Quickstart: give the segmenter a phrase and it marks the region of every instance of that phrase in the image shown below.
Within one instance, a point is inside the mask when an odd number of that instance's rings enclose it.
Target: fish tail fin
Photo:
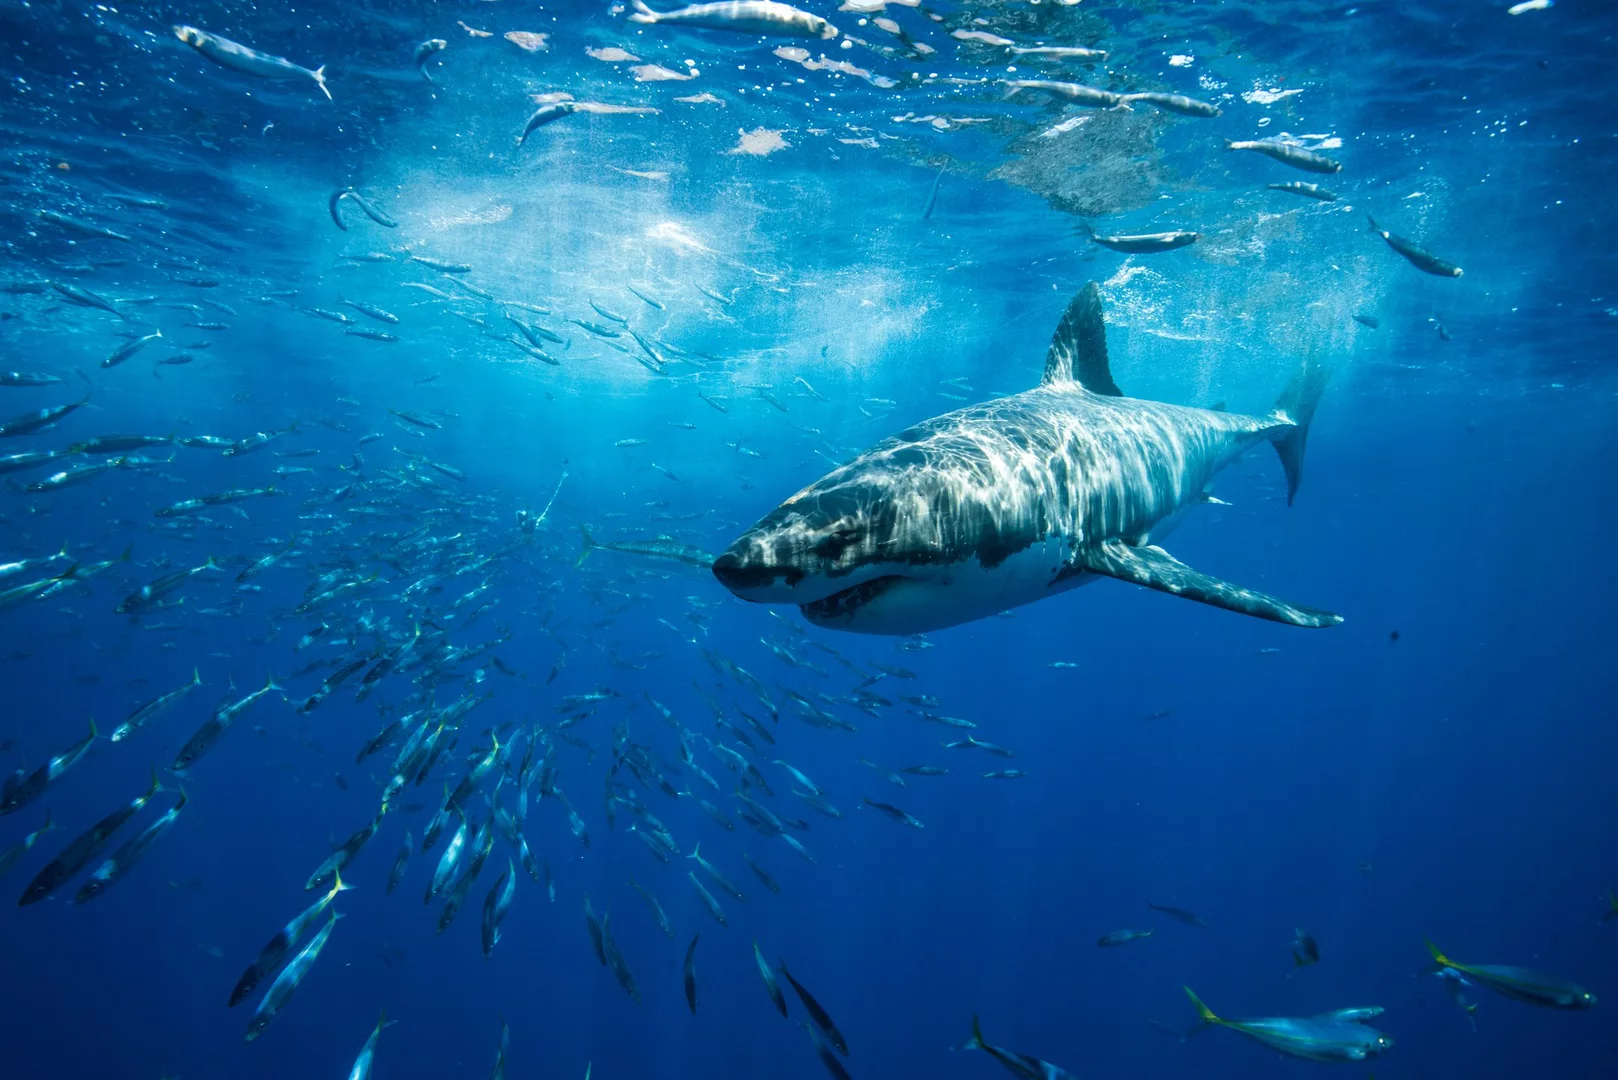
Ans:
[[[1227,151],[1235,149],[1235,141],[1228,139],[1224,140],[1224,147]]]
[[[131,560],[133,548],[132,544],[128,544],[116,562],[127,562]]]
[[[1280,424],[1270,435],[1286,476],[1288,506],[1292,505],[1301,479],[1308,432],[1319,401],[1331,376],[1331,370],[1313,360],[1305,360],[1276,402],[1271,414]]]
[[[1376,220],[1371,214],[1367,213],[1367,218],[1370,231],[1380,234],[1383,231]]]
[[[194,667],[192,686],[198,686],[202,684],[200,677],[200,671],[199,667]]]
[[[330,92],[325,79],[325,65],[322,65],[313,71],[312,75],[317,84],[330,102],[334,100]]]
[[[1302,958],[1302,956],[1296,952],[1293,952],[1294,966],[1299,967],[1308,966],[1308,962]]]
[[[265,686],[262,692],[267,693],[273,691],[285,692],[285,688],[276,683],[273,672],[268,678]]]
[[[1444,967],[1452,966],[1452,963],[1430,939],[1424,939],[1428,949],[1437,965]]]
[[[580,522],[578,527],[581,534],[581,552],[575,563],[575,568],[582,564],[588,557],[593,549],[598,545],[586,526]]]
[[[1205,1003],[1187,986],[1183,986],[1184,991],[1196,1009],[1202,1022],[1208,1024],[1220,1024],[1224,1022],[1207,1007]]]
[[[41,833],[51,831],[58,827],[53,821],[51,813],[47,808],[44,822],[39,831]]]
[[[328,901],[335,898],[340,892],[353,890],[356,886],[344,883],[341,878],[340,869],[334,872],[334,884],[327,897]]]
[[[629,17],[631,21],[639,23],[656,23],[658,19],[658,13],[652,9],[642,0],[632,0],[633,14]]]
[[[964,1044],[963,1049],[986,1050],[988,1045],[982,1034],[978,1015],[974,1012],[972,1020],[972,1033],[970,1039]]]
[[[151,766],[151,785],[148,792],[148,798],[153,797],[164,790],[160,782],[155,765]]]

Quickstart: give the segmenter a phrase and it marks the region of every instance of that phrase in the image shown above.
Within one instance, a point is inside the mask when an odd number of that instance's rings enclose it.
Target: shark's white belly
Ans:
[[[933,631],[992,616],[1096,580],[1091,573],[1063,573],[1072,547],[1065,537],[1052,537],[1012,555],[993,567],[985,567],[974,557],[965,562],[929,568],[927,575],[907,577],[847,613],[818,614],[813,608],[805,608],[805,618],[818,625],[870,634],[899,636]]]

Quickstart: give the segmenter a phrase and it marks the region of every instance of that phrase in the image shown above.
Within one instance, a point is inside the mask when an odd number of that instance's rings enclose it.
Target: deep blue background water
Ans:
[[[624,694],[569,732],[597,748],[559,747],[559,777],[593,837],[582,851],[553,799],[533,806],[526,835],[557,878],[554,906],[525,874],[492,959],[478,951],[477,908],[508,853],[502,844],[449,932],[417,900],[440,846],[388,897],[382,884],[407,827],[419,842],[440,778],[408,794],[357,860],[331,943],[290,1006],[252,1046],[225,996],[262,941],[309,901],[303,879],[375,810],[383,757],[352,764],[402,680],[357,705],[343,691],[306,717],[272,696],[244,716],[185,782],[191,804],[139,868],[92,905],[0,906],[5,1076],[342,1076],[385,1007],[377,1077],[483,1076],[508,1018],[511,1075],[820,1077],[797,1003],[782,1023],[761,988],[749,947],[783,957],[848,1035],[853,1076],[996,1076],[989,1058],[957,1052],[977,1011],[991,1040],[1091,1076],[1281,1076],[1314,1069],[1217,1030],[1183,1043],[1146,1022],[1189,1028],[1186,983],[1223,1015],[1296,1015],[1375,1003],[1395,1050],[1352,1074],[1609,1077],[1618,1063],[1618,922],[1599,922],[1618,877],[1612,679],[1615,288],[1611,115],[1613,13],[1571,1],[1517,18],[1468,4],[1198,5],[1181,14],[1101,7],[1120,77],[1187,93],[1303,85],[1272,108],[1225,100],[1225,118],[1155,127],[1161,193],[1095,223],[1104,232],[1195,225],[1205,239],[1189,251],[1136,260],[1084,246],[1076,218],[988,175],[1016,138],[1062,118],[940,82],[893,94],[779,61],[749,38],[638,33],[601,7],[349,5],[314,14],[219,6],[115,13],[79,4],[6,8],[4,219],[3,368],[87,373],[92,405],[7,453],[118,431],[242,436],[301,420],[299,432],[242,459],[178,448],[174,463],[53,494],[4,493],[0,555],[108,559],[132,543],[135,559],[45,603],[0,612],[3,767],[25,768],[200,670],[206,686],[128,743],[101,744],[38,803],[0,823],[6,846],[51,814],[61,823],[1,885],[17,891],[76,832],[139,791],[219,700],[305,662],[290,646],[312,621],[285,615],[321,567],[371,557],[366,531],[409,527],[435,496],[408,496],[396,521],[356,525],[263,576],[231,616],[233,576],[197,580],[183,607],[130,623],[111,609],[168,568],[264,553],[295,532],[303,495],[336,486],[362,432],[388,435],[360,452],[379,495],[402,446],[466,470],[479,551],[497,552],[569,473],[536,543],[467,578],[500,602],[455,643],[514,635],[493,652],[527,679],[494,673],[446,779],[491,723],[554,724],[558,697],[607,685]],[[575,569],[579,522],[606,539],[670,534],[714,551],[837,458],[954,404],[955,378],[981,397],[1031,386],[1065,299],[1091,277],[1104,282],[1116,376],[1128,393],[1261,412],[1302,353],[1335,366],[1294,509],[1268,450],[1235,465],[1169,546],[1192,566],[1347,615],[1343,628],[1305,634],[1109,582],[931,637],[927,650],[808,629],[807,640],[918,673],[877,693],[930,693],[1019,755],[1012,761],[938,747],[955,733],[895,707],[854,734],[810,728],[784,707],[773,753],[809,773],[846,818],[803,812],[814,866],[745,827],[726,835],[697,808],[645,795],[685,848],[696,841],[750,896],[718,927],[683,880],[691,862],[659,866],[599,801],[616,721],[671,758],[677,744],[642,692],[717,739],[699,695],[722,680],[660,617],[776,685],[846,693],[858,680],[810,647],[826,678],[784,667],[759,640],[802,641],[697,571],[600,552]],[[347,266],[337,256],[371,249],[466,260],[481,287],[592,321],[591,296],[722,364],[658,378],[574,328],[560,369],[517,365],[517,353],[403,284],[436,279],[399,263]],[[119,323],[28,287],[65,279],[114,297],[225,301],[229,332],[188,331],[184,311],[130,307],[173,340],[214,339],[199,361],[149,377],[157,350],[103,373]],[[1551,1013],[1482,993],[1475,1032],[1424,968],[1424,934],[1461,961],[1520,964],[1571,977],[1606,999],[1593,1013]],[[1298,206],[1261,186],[1303,176],[1217,147],[1283,129],[1342,137],[1342,204]],[[204,26],[329,70],[335,104],[304,86],[249,83],[192,55],[168,35],[174,20]],[[202,492],[270,483],[277,463],[320,470],[185,537],[152,528],[151,509]],[[535,92],[663,108],[656,116],[574,116],[510,151]],[[400,344],[359,341],[301,312],[348,296],[400,312]],[[905,9],[892,16],[945,52],[934,64],[847,53],[878,72],[998,76]],[[1461,282],[1422,277],[1363,230],[1364,209],[1467,268]],[[604,908],[646,1000],[637,1006],[594,961],[580,912]],[[325,196],[353,182],[402,221],[398,231],[331,227]],[[581,53],[587,43],[704,71],[696,81],[645,85]],[[132,233],[135,245],[72,238],[39,222],[44,207]],[[784,130],[788,149],[763,159],[727,154],[738,127]],[[411,46],[429,35],[451,38],[432,92],[410,67]],[[3,417],[81,394],[66,386],[3,390]],[[997,119],[936,134],[892,119],[912,110]],[[684,944],[698,930],[699,1011],[691,1017],[679,989]],[[393,426],[388,408],[455,414],[422,440]],[[858,759],[947,767],[895,789]],[[551,51],[530,57],[500,40],[504,29],[549,30]],[[354,608],[400,618],[393,573]],[[860,806],[861,796],[898,804],[926,824],[909,831]],[[677,928],[668,942],[628,882],[657,894]],[[1320,940],[1320,965],[1293,970],[1294,927]],[[167,211],[117,209],[106,190],[163,198]],[[1100,933],[1156,927],[1152,939],[1101,951]],[[648,317],[623,282],[647,284],[670,310]],[[1155,916],[1147,901],[1196,910],[1207,929]],[[727,99],[720,114],[669,100],[706,89]],[[746,850],[783,885],[769,896],[740,861]],[[950,158],[933,217],[918,221],[942,155]],[[737,292],[734,306],[706,301],[694,285]],[[201,272],[223,281],[208,291],[173,282]],[[836,141],[882,132],[877,151]]]

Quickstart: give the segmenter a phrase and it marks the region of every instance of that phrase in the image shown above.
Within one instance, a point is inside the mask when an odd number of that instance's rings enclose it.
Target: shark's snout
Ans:
[[[712,567],[713,574],[720,583],[732,592],[745,598],[752,598],[748,594],[767,587],[777,580],[780,572],[758,561],[750,559],[734,547],[716,558]]]
[[[715,559],[712,569],[715,578],[731,592],[744,599],[761,602],[795,601],[794,587],[805,577],[805,571],[782,545],[770,543],[751,531],[739,539]]]

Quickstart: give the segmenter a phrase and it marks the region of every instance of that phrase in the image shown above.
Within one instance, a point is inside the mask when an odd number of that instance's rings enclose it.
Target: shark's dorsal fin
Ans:
[[[1074,380],[1093,393],[1110,396],[1123,396],[1111,375],[1106,346],[1101,297],[1098,284],[1090,281],[1071,301],[1054,335],[1047,356],[1042,385]]]

